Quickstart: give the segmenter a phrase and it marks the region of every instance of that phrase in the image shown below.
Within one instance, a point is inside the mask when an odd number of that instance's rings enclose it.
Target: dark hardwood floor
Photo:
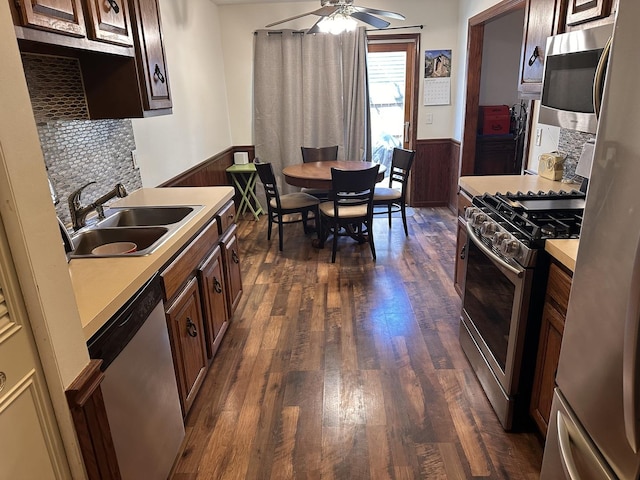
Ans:
[[[278,252],[277,229],[270,243],[266,239],[267,219],[239,221],[244,295],[187,420],[186,446],[174,469],[173,480],[212,479],[538,479],[543,449],[535,434],[503,432],[458,343],[460,301],[453,287],[456,218],[447,208],[415,209],[408,219],[410,235],[405,237],[400,218],[394,218],[392,231],[388,229],[386,217],[376,216],[374,224],[377,262],[372,261],[368,245],[341,238],[336,263],[330,264],[331,249],[315,250],[299,224],[285,226],[284,253]]]

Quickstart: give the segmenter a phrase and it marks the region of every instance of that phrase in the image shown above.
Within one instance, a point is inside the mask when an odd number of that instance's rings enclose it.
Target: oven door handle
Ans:
[[[488,247],[481,241],[477,237],[471,225],[467,221],[466,226],[467,232],[469,237],[480,250],[495,262],[499,264],[499,265],[515,275],[520,279],[524,274],[524,270],[515,267],[507,263],[501,258],[498,256]]]

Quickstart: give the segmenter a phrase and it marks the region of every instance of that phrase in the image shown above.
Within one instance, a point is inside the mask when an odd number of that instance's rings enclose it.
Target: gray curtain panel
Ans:
[[[284,166],[302,162],[300,146],[318,146],[339,145],[339,159],[362,160],[370,149],[368,114],[368,95],[366,69],[366,37],[365,28],[339,35],[325,34],[307,35],[301,32],[290,30],[269,31],[263,30],[256,32],[254,50],[254,134],[257,157],[263,161],[273,163],[275,172],[278,176]],[[298,189],[285,185],[280,177],[279,185],[282,192],[290,192]]]

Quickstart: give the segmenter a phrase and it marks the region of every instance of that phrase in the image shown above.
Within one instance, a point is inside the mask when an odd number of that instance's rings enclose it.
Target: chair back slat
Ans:
[[[337,209],[341,206],[353,206],[371,204],[373,200],[373,196],[379,165],[363,170],[343,170],[331,168],[332,182],[332,188],[331,195],[334,200],[334,209]]]
[[[323,147],[314,148],[316,147],[301,147],[303,163],[308,163],[322,161],[336,161],[338,152],[338,145],[333,146]]]
[[[259,177],[264,187],[265,194],[267,201],[267,205],[271,205],[271,200],[275,199],[277,207],[280,210],[280,198],[275,176],[271,163],[255,161],[254,163]]]

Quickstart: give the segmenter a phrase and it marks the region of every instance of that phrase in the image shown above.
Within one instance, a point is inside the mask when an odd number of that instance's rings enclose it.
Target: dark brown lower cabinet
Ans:
[[[241,266],[236,233],[237,227],[235,224],[230,227],[228,232],[224,235],[220,242],[222,247],[222,254],[227,284],[227,304],[229,315],[232,316],[236,309],[241,298],[243,292],[241,274]]]
[[[542,436],[546,437],[548,427],[556,375],[571,285],[571,273],[557,263],[551,263],[545,301],[543,309],[541,327],[530,409],[530,413]]]
[[[199,268],[198,274],[199,278],[204,314],[206,337],[206,345],[208,358],[211,360],[215,354],[218,348],[229,323],[229,316],[227,308],[226,289],[223,271],[221,250],[219,246],[216,246],[212,253]]]
[[[205,334],[199,295],[197,278],[193,277],[187,284],[175,300],[166,309],[166,313],[170,337],[172,342],[174,361],[183,411],[183,415],[186,416],[204,379],[208,365],[205,342]]]

